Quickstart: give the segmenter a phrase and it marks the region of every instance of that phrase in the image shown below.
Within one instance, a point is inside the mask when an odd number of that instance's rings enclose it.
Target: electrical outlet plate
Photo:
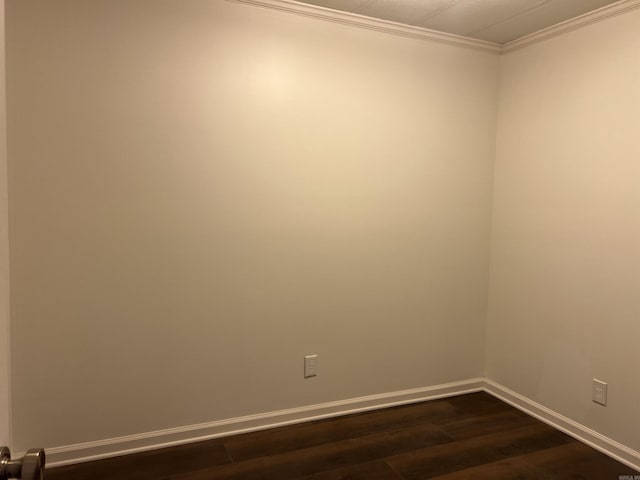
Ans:
[[[304,377],[307,378],[313,377],[317,375],[317,370],[318,354],[314,355],[308,355],[304,357]]]
[[[593,402],[597,403],[606,407],[607,403],[607,390],[608,384],[597,379],[593,379],[592,398]]]

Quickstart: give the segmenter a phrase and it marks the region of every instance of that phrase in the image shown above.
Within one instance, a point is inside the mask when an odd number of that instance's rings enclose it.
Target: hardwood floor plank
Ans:
[[[433,477],[429,477],[435,480],[467,480],[471,479],[476,480],[541,480],[539,472],[528,465],[522,463],[518,458],[510,458],[458,471],[443,476]]]
[[[165,479],[176,473],[231,463],[229,457],[221,440],[217,439],[209,441],[199,442],[95,461],[60,467],[46,469],[46,480],[112,480],[116,478],[120,480],[155,480]]]
[[[375,461],[363,464],[359,464],[325,472],[315,474],[297,479],[295,480],[405,480],[398,473],[394,472],[392,468],[383,461]]]
[[[582,443],[576,441],[572,443],[552,448],[521,457],[520,460],[537,470],[541,479],[553,479],[566,480],[573,479],[591,480],[608,479],[617,480],[620,476],[627,475],[632,477],[638,473],[627,467]]]
[[[448,402],[462,413],[470,413],[479,414],[497,410],[504,411],[505,407],[511,409],[512,407],[493,396],[485,392],[478,392],[446,398],[447,403]]]
[[[419,480],[431,478],[475,466],[493,462],[521,454],[571,442],[573,439],[541,423],[537,423],[516,429],[453,442],[389,457],[385,460],[397,471],[401,473],[407,480]]]
[[[446,401],[435,401],[368,412],[275,429],[248,433],[229,438],[224,443],[234,462],[296,450],[351,438],[355,438],[383,431],[389,432],[434,421],[455,418],[459,411]]]
[[[176,480],[204,480],[208,479],[231,480],[262,479],[285,480],[298,478],[382,459],[386,456],[445,443],[452,440],[439,429],[431,425],[423,425],[399,431],[380,433],[326,444],[270,456],[263,456],[231,464],[171,477]]]
[[[483,480],[498,479],[515,480],[618,480],[620,475],[635,475],[632,470],[605,456],[598,457],[591,448],[574,440],[573,442],[523,455],[481,465],[434,478],[436,480],[459,480],[466,479]]]
[[[523,413],[516,409],[509,408],[501,411],[492,411],[479,414],[474,414],[470,412],[461,414],[459,416],[441,421],[436,420],[434,423],[442,428],[442,430],[453,438],[457,440],[485,435],[491,433],[498,432],[533,424],[538,423],[538,420]]]

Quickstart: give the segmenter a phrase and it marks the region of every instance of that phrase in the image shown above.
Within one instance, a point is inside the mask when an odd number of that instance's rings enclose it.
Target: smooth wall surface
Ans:
[[[6,137],[6,102],[5,89],[6,85],[5,68],[4,0],[0,0],[0,446],[5,445],[11,446],[10,426],[11,422],[10,399],[10,327],[9,304],[9,261],[8,228],[7,176]]]
[[[637,371],[640,330],[640,140],[640,11],[636,10],[505,55],[502,60],[493,225],[490,296],[487,341],[487,377],[634,449],[640,451],[640,384]],[[609,383],[609,400],[607,408],[591,402],[591,384],[593,377]]]
[[[328,401],[461,380],[482,375],[499,58],[494,54],[378,33],[225,1],[184,0],[9,0],[7,10],[9,177],[14,424],[16,448],[64,445]],[[303,380],[303,354],[320,354],[319,377]]]

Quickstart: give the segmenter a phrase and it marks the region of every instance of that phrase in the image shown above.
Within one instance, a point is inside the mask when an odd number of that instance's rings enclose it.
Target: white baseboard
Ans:
[[[448,397],[468,393],[478,392],[484,390],[484,378],[476,378],[467,380],[421,388],[373,395],[290,409],[234,418],[206,423],[108,439],[46,449],[47,459],[47,467],[51,467],[83,462],[160,448],[200,441],[243,433],[354,413]]]
[[[497,398],[542,421],[622,463],[636,470],[640,470],[640,453],[585,426],[501,385],[489,379],[485,379],[485,391]]]
[[[468,380],[415,389],[392,392],[325,403],[187,426],[46,449],[47,455],[47,467],[52,467],[89,461],[227,436],[349,414],[443,398],[474,392],[484,391],[634,469],[640,470],[640,453],[505,387],[489,379],[476,378]]]

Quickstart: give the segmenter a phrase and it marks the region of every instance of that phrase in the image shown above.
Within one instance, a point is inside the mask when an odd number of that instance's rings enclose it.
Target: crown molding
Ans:
[[[499,54],[503,48],[500,44],[432,30],[364,16],[353,13],[344,12],[314,5],[306,4],[291,0],[226,0],[234,2],[268,8],[270,9],[355,27],[434,42],[487,51]]]
[[[640,0],[621,0],[571,19],[567,20],[504,44],[502,47],[502,53],[507,53],[524,47],[586,26],[640,8]]]
[[[487,51],[498,54],[510,52],[615,16],[640,8],[640,0],[622,0],[530,34],[504,44],[500,44],[399,23],[331,9],[290,0],[226,0],[233,2],[251,5],[355,27],[422,40]]]

